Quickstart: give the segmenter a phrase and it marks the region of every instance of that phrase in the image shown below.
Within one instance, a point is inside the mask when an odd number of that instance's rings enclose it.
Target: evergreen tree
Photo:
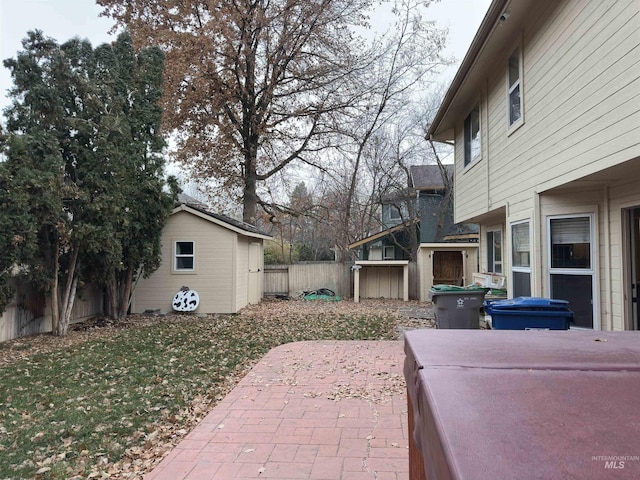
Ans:
[[[158,264],[161,229],[172,205],[172,196],[164,192],[162,149],[164,144],[159,132],[162,110],[156,105],[162,91],[162,54],[156,49],[148,49],[136,56],[128,34],[122,34],[114,44],[101,46],[94,50],[89,42],[73,39],[61,45],[37,31],[29,33],[17,58],[4,61],[11,72],[15,86],[10,92],[13,102],[6,112],[8,133],[4,142],[6,161],[0,173],[0,183],[11,186],[0,194],[0,202],[23,201],[14,212],[1,214],[0,227],[19,228],[12,237],[20,246],[4,258],[0,266],[11,263],[50,294],[54,332],[59,335],[66,335],[77,286],[88,280],[99,280],[110,292],[111,314],[115,317],[126,313],[134,272],[151,272]],[[10,233],[2,231],[3,238]]]

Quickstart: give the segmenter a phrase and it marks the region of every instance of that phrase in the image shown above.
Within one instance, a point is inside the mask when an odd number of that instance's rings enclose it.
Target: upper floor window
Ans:
[[[386,228],[397,225],[401,223],[405,220],[409,218],[408,205],[405,203],[399,203],[393,204],[387,203],[382,205],[382,227]]]
[[[193,241],[176,241],[175,244],[174,271],[195,271],[195,246]]]
[[[522,68],[521,49],[518,48],[510,57],[508,63],[508,105],[509,125],[510,127],[522,120]]]
[[[392,220],[402,220],[402,217],[401,212],[399,207],[395,205],[390,205],[389,210],[389,219]]]
[[[473,161],[480,157],[481,150],[480,135],[480,109],[477,103],[465,119],[464,126],[464,162],[465,166],[469,165]]]

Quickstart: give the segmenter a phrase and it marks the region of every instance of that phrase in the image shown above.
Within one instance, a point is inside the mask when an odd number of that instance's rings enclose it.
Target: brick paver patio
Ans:
[[[271,350],[231,392],[210,413],[145,479],[150,480],[242,479],[395,480],[408,480],[408,445],[406,396],[402,368],[404,357],[402,342],[327,341],[323,342],[301,342],[284,345]]]

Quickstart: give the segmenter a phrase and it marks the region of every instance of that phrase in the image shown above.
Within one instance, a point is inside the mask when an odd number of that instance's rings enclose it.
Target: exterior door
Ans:
[[[464,282],[463,261],[463,256],[460,251],[435,251],[433,254],[433,284],[442,284],[462,286]]]
[[[249,244],[249,267],[248,290],[248,302],[251,304],[256,304],[260,302],[262,295],[262,274],[263,276],[262,268],[261,255],[262,251],[260,243],[254,242]]]
[[[596,288],[595,281],[595,251],[593,235],[593,224],[594,220],[592,215],[580,215],[576,216],[566,216],[548,217],[549,247],[549,262],[550,292],[552,298],[565,300],[569,301],[569,307],[574,313],[574,326],[585,328],[598,328],[595,312],[596,305],[594,301]]]
[[[630,309],[632,316],[631,328],[634,330],[640,330],[640,303],[639,299],[640,295],[640,207],[629,210],[630,226],[629,230],[630,234],[630,244],[631,274],[631,293],[629,296],[631,303]]]

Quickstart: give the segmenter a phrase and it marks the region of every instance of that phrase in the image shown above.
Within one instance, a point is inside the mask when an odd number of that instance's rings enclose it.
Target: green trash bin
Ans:
[[[429,298],[433,302],[435,310],[436,326],[441,329],[479,329],[479,323],[480,309],[483,305],[485,295],[488,289],[483,287],[474,286],[464,287],[449,285],[434,285],[429,292]]]

